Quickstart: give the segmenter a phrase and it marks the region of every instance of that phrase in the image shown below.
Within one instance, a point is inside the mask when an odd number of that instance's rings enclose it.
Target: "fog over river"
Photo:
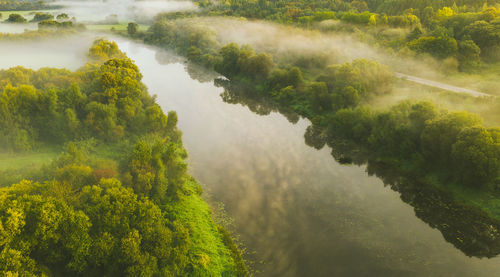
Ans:
[[[191,78],[186,69],[186,65],[178,63],[160,64],[178,60],[168,53],[118,38],[117,43],[137,64],[144,75],[143,80],[151,92],[158,95],[158,101],[165,110],[177,110],[179,117],[179,126],[184,134],[184,142],[189,154],[190,171],[204,186],[213,200],[224,203],[228,215],[234,219],[234,228],[253,255],[248,256],[261,262],[254,266],[261,276],[450,276],[497,275],[500,271],[497,259],[469,258],[443,239],[442,234],[416,217],[413,208],[401,201],[399,194],[384,185],[378,178],[368,176],[364,167],[339,165],[330,154],[330,149],[315,150],[304,143],[304,132],[309,123],[306,119],[293,124],[277,112],[266,116],[257,115],[244,106],[224,103],[220,95],[224,89],[215,87],[211,81],[202,83]],[[195,69],[190,69],[191,75],[204,80],[210,79]]]
[[[264,116],[256,114],[243,105],[225,103],[220,95],[224,90],[214,85],[212,74],[182,63],[182,59],[164,51],[120,38],[114,38],[122,50],[135,61],[144,76],[143,81],[165,111],[176,110],[179,116],[179,124],[189,156],[190,173],[202,184],[211,201],[223,203],[228,216],[234,220],[233,228],[247,248],[257,276],[500,276],[500,258],[489,259],[469,257],[443,238],[443,234],[416,216],[414,208],[401,200],[399,193],[384,185],[380,179],[367,174],[364,166],[348,166],[337,163],[330,154],[331,149],[316,150],[304,144],[304,134],[309,122],[302,119],[293,125],[282,115],[274,112]],[[85,63],[85,54],[95,35],[88,34],[77,37],[46,42],[0,43],[0,69],[20,65],[35,68],[47,66],[75,69]]]

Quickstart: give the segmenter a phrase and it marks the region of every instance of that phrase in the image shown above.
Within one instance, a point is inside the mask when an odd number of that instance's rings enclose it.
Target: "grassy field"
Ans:
[[[61,149],[50,148],[46,148],[35,152],[20,153],[6,152],[0,152],[0,171],[7,170],[29,167],[33,168],[38,167],[44,164],[49,163],[61,153]]]

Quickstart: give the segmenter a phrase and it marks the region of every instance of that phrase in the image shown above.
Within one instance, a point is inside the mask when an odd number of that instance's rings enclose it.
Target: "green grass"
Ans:
[[[34,152],[19,153],[11,152],[0,152],[0,171],[6,170],[10,170],[29,167],[33,168],[38,167],[44,164],[49,163],[61,153],[61,149],[55,148],[44,148]]]
[[[237,276],[237,271],[235,262],[232,257],[232,251],[224,244],[223,236],[218,230],[216,225],[211,218],[211,210],[197,192],[197,184],[193,181],[188,181],[186,185],[186,189],[189,195],[182,197],[173,207],[173,211],[181,224],[185,226],[189,226],[191,243],[189,252],[191,258],[196,265],[191,276]]]

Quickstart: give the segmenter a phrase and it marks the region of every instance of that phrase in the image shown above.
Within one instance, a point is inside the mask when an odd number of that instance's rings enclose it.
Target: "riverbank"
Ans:
[[[3,104],[0,110],[1,146],[4,151],[22,152],[32,159],[39,156],[28,154],[37,149],[43,154],[46,146],[53,150],[50,155],[42,155],[39,161],[28,163],[7,155],[1,182],[12,180],[9,185],[0,189],[0,198],[5,200],[0,210],[10,209],[16,205],[16,214],[31,224],[29,229],[23,222],[12,227],[16,230],[9,230],[4,245],[9,252],[1,252],[0,271],[38,275],[42,273],[67,274],[105,273],[110,275],[158,273],[191,276],[247,276],[248,272],[238,250],[226,232],[215,224],[211,217],[210,209],[200,196],[201,190],[192,177],[186,173],[185,154],[175,112],[164,113],[141,82],[142,76],[137,67],[113,42],[97,40],[88,51],[88,63],[75,72],[64,69],[43,68],[37,71],[19,67],[0,71],[0,98]],[[59,219],[44,223],[38,212],[31,210],[39,204],[53,208],[42,213]],[[120,98],[137,104],[131,113],[124,113]],[[6,212],[0,218],[0,222],[11,222],[13,214]],[[113,101],[106,97],[113,91],[121,91]],[[39,232],[43,226],[49,226],[50,232]],[[4,255],[18,255],[15,260]],[[12,78],[14,71],[19,79]],[[36,107],[44,107],[40,112]],[[64,241],[70,237],[71,243]],[[56,150],[64,145],[63,150]]]
[[[151,94],[157,94],[156,102],[165,110],[177,110],[179,117],[179,127],[183,132],[183,144],[188,152],[189,173],[202,183],[203,189],[216,203],[224,203],[225,209],[233,222],[232,228],[247,248],[246,256],[257,276],[295,276],[331,274],[342,276],[370,276],[374,274],[386,276],[410,275],[415,276],[443,275],[470,276],[498,276],[498,259],[483,259],[467,257],[443,236],[440,230],[429,227],[428,219],[417,217],[414,208],[400,200],[400,194],[384,186],[380,178],[366,175],[366,166],[347,166],[338,164],[331,156],[328,147],[318,151],[304,144],[303,134],[310,122],[284,110],[285,117],[276,112],[280,106],[254,98],[245,99],[241,94],[233,95],[213,85],[213,78],[219,75],[205,70],[168,51],[125,39],[111,37],[129,57],[133,59],[144,76],[143,81]],[[53,59],[37,61],[35,68],[50,66],[55,61],[59,67],[75,69],[85,61],[72,62],[66,57],[76,55],[72,48],[41,47],[38,42],[33,44],[39,56],[49,56]],[[11,57],[20,64],[31,67],[36,59],[21,54]],[[431,224],[451,225],[446,221],[449,214],[442,213],[442,217],[434,217]],[[77,40],[69,45],[88,45]],[[471,219],[461,216],[464,224]]]
[[[375,155],[381,160],[401,168],[405,175],[416,176],[428,183],[436,185],[452,193],[457,199],[482,209],[495,218],[500,218],[496,208],[496,200],[489,200],[496,197],[494,180],[497,176],[498,168],[487,169],[486,176],[477,176],[480,166],[477,162],[493,163],[496,158],[493,141],[498,140],[493,129],[486,129],[475,115],[443,110],[427,102],[405,102],[383,111],[372,111],[362,104],[364,98],[376,97],[384,92],[390,82],[383,68],[366,61],[359,61],[326,69],[324,73],[312,79],[301,74],[301,68],[281,68],[279,57],[273,57],[266,53],[255,53],[247,46],[243,47],[233,44],[223,46],[212,38],[217,35],[207,31],[202,35],[203,29],[198,26],[188,26],[172,21],[159,19],[144,41],[175,50],[190,60],[215,69],[236,84],[243,84],[244,89],[263,96],[310,119],[318,129],[323,129],[327,137],[339,136],[351,140],[364,147],[374,150]],[[493,139],[485,142],[486,153],[492,154],[484,161],[471,160],[465,156],[470,154],[468,148],[459,151],[456,145],[468,145],[467,136],[475,137],[476,133],[466,134],[468,128],[478,128],[478,132],[483,132]],[[200,35],[196,41],[183,40],[183,36],[169,37],[158,36],[162,31],[169,30],[174,34],[181,31]],[[442,133],[449,131],[450,141],[440,137]],[[443,164],[446,160],[453,161],[445,166],[435,166],[434,161]],[[444,144],[439,146],[441,140]],[[457,124],[457,128],[451,126]]]

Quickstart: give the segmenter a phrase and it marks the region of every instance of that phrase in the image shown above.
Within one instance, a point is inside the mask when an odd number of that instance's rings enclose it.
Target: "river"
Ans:
[[[224,90],[213,85],[211,81],[202,83],[191,78],[185,64],[180,63],[168,53],[118,38],[117,43],[138,65],[144,76],[143,80],[165,111],[176,110],[179,116],[179,126],[184,134],[184,142],[189,154],[190,172],[202,183],[212,199],[224,204],[226,212],[234,221],[233,227],[250,252],[249,258],[255,260],[254,269],[262,276],[492,276],[500,274],[499,259],[470,258],[445,241],[441,233],[416,217],[413,208],[402,201],[398,193],[385,186],[381,180],[366,173],[364,166],[344,166],[334,161],[327,147],[319,151],[304,144],[304,134],[309,121],[301,119],[295,124],[290,123],[282,114],[274,113],[264,116],[252,112],[245,106],[224,103],[220,95]]]
[[[285,116],[275,112],[265,115],[256,114],[242,104],[227,104],[220,95],[224,90],[213,83],[213,74],[188,66],[173,54],[121,38],[115,38],[121,49],[136,62],[144,76],[143,81],[165,111],[173,110],[177,111],[185,145],[189,154],[189,171],[204,187],[205,195],[211,202],[223,204],[228,217],[233,220],[232,228],[247,248],[246,256],[257,276],[500,276],[500,258],[493,259],[469,257],[443,238],[443,233],[415,215],[414,208],[401,200],[400,194],[384,184],[380,179],[366,173],[366,166],[341,165],[332,158],[329,147],[317,150],[304,144],[304,134],[309,122],[303,118],[292,124]],[[84,64],[86,43],[72,44],[74,48],[63,46],[56,48],[47,43],[23,41],[25,51],[32,49],[39,59],[23,51],[0,51],[0,68],[11,67],[14,63],[31,67],[52,66],[74,68]]]

